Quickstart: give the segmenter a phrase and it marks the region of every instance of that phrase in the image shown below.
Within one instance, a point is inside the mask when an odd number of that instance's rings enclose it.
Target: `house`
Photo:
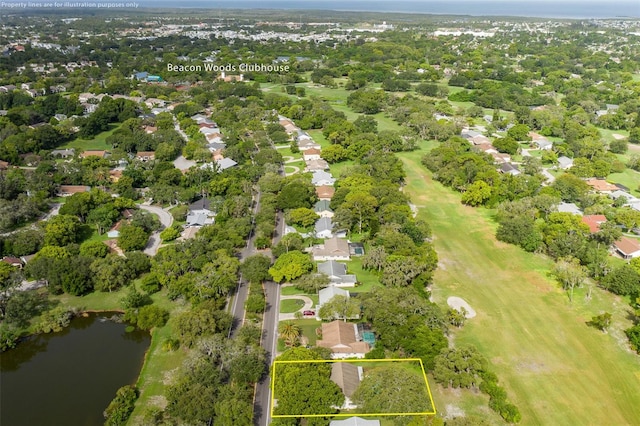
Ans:
[[[5,161],[0,160],[0,170],[4,170],[8,169],[9,165],[9,163]]]
[[[329,277],[331,285],[338,287],[354,287],[357,281],[357,277],[352,274],[347,274],[347,270],[346,265],[332,260],[331,260],[318,264],[317,268],[319,273],[323,273]]]
[[[212,134],[220,134],[220,129],[216,128],[208,127],[200,127],[199,132],[206,136]]]
[[[340,239],[335,236],[324,241],[324,244],[312,247],[311,251],[314,261],[341,260],[346,261],[350,260],[350,255],[348,242],[344,239]]]
[[[220,160],[216,160],[216,163],[219,171],[223,171],[229,168],[236,166],[238,163],[233,160],[229,158],[224,158]]]
[[[332,222],[331,218],[326,217],[322,217],[315,223],[315,234],[317,238],[321,238],[325,239],[333,237],[333,229],[334,225]]]
[[[141,160],[139,161],[145,162],[154,161],[155,159],[155,152],[153,151],[142,151],[136,153],[136,159]]]
[[[60,185],[57,195],[63,197],[70,196],[77,193],[88,192],[91,190],[91,186],[77,185]]]
[[[480,144],[473,147],[477,150],[481,151],[488,154],[498,153],[498,150],[490,143],[483,143],[485,144]]]
[[[124,221],[119,221],[107,232],[107,236],[110,238],[118,238],[120,234],[119,231],[120,227],[121,229],[122,223]]]
[[[226,144],[221,142],[212,142],[206,145],[206,146],[209,150],[209,151],[213,153],[219,151],[220,151],[226,148]]]
[[[2,258],[2,262],[3,262],[13,267],[16,267],[22,269],[23,265],[22,259],[15,257],[10,256],[6,256]]]
[[[301,151],[305,151],[309,149],[321,149],[321,145],[317,143],[310,139],[300,139],[299,137],[298,142],[298,146]]]
[[[608,183],[603,179],[587,179],[586,182],[589,186],[597,192],[606,194],[610,194],[620,189],[616,185]]]
[[[191,227],[202,226],[214,223],[216,213],[211,210],[211,201],[205,197],[189,205],[189,212],[186,219],[186,223],[187,227]]]
[[[330,380],[337,384],[345,396],[345,401],[341,409],[344,409],[357,408],[352,402],[350,398],[358,387],[363,377],[363,368],[350,362],[334,362],[332,365]]]
[[[56,149],[51,151],[51,155],[52,157],[65,159],[71,157],[75,156],[75,149],[71,148],[69,149]]]
[[[317,214],[321,217],[331,218],[335,215],[333,211],[330,207],[330,202],[327,200],[319,200],[314,206],[314,210],[316,214]]]
[[[563,202],[559,204],[557,208],[558,212],[570,213],[582,216],[582,212],[580,208],[574,203],[565,203]]]
[[[565,156],[562,156],[558,158],[558,167],[563,170],[564,170],[568,169],[573,166],[573,159],[571,159]]]
[[[331,186],[327,185],[316,186],[316,195],[318,196],[319,200],[325,200],[330,201],[335,193],[335,189]]]
[[[318,149],[314,148],[310,148],[302,152],[304,161],[316,160],[320,160],[321,151]]]
[[[640,203],[640,199],[634,196],[627,192],[620,190],[610,192],[609,197],[615,200],[616,200],[621,197],[624,197],[626,201],[625,205]]]
[[[330,422],[330,426],[380,426],[380,420],[371,420],[360,418],[362,417],[351,417],[344,420],[333,420]]]
[[[312,173],[312,184],[315,186],[333,186],[336,179],[330,173],[323,171],[316,171]]]
[[[222,136],[222,134],[220,133],[214,133],[216,132],[205,135],[206,140],[211,143],[223,143]]]
[[[534,145],[540,150],[551,150],[553,147],[553,142],[550,141],[546,139],[540,139],[534,141]]]
[[[343,296],[350,299],[350,294],[347,290],[334,286],[329,286],[318,291],[319,302],[315,309],[319,310],[323,305],[331,300],[336,296]]]
[[[87,150],[80,154],[81,159],[82,158],[86,158],[92,156],[96,156],[100,158],[107,158],[112,154],[108,151],[102,150]]]
[[[630,259],[640,257],[640,244],[637,240],[626,237],[621,237],[618,241],[614,242],[614,247],[617,252],[625,259]]]
[[[590,231],[592,234],[598,232],[601,224],[607,221],[606,217],[603,215],[584,215],[582,218],[582,222],[589,226]]]
[[[349,323],[340,320],[336,320],[329,323],[322,323],[322,339],[317,340],[316,345],[319,347],[324,347],[332,350],[332,358],[363,358],[371,349],[369,344],[362,341],[358,333],[356,324]]]
[[[501,153],[490,153],[490,154],[493,158],[495,162],[499,164],[511,162],[511,157],[509,154]]]
[[[329,169],[329,165],[328,162],[323,159],[319,159],[317,160],[310,160],[306,162],[306,165],[305,170],[311,172],[327,170]]]
[[[144,126],[143,129],[147,134],[152,134],[156,132],[158,127],[154,126],[146,125],[148,126]]]
[[[470,141],[475,137],[483,135],[480,132],[466,128],[462,129],[460,136],[462,136],[461,137]]]
[[[499,172],[503,173],[504,174],[509,174],[514,176],[517,175],[521,174],[521,173],[517,166],[511,163],[502,163],[499,168]]]
[[[208,120],[209,120],[207,117],[201,114],[197,114],[193,116],[190,118],[199,124]]]
[[[487,143],[491,144],[491,140],[487,137],[481,134],[476,136],[475,136],[468,140],[474,145],[478,145]]]

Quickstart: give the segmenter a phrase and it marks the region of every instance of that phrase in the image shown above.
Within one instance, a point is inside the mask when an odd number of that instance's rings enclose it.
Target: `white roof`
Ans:
[[[220,160],[216,160],[219,170],[225,170],[232,167],[236,166],[238,163],[233,160],[229,158],[224,158]]]
[[[580,215],[582,215],[582,211],[580,209],[576,204],[572,203],[560,203],[558,206],[558,212],[563,212],[575,214]]]
[[[330,286],[322,289],[318,292],[319,297],[319,301],[318,306],[321,306],[330,300],[337,295],[341,295],[348,298],[350,296],[349,292],[340,288],[334,286]]]

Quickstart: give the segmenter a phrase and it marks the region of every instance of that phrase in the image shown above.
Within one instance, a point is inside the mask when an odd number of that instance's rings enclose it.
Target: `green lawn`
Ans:
[[[316,343],[316,329],[321,327],[321,322],[315,319],[301,319],[292,321],[301,328],[301,334],[308,339],[309,345],[314,346]]]
[[[280,301],[280,313],[292,313],[296,312],[301,309],[304,305],[304,301],[297,299],[286,299]]]
[[[341,162],[337,163],[330,164],[329,169],[330,173],[336,178],[339,178],[344,170],[354,165],[356,163],[352,160],[346,160]]]
[[[522,425],[537,425],[636,424],[640,416],[640,359],[629,350],[622,330],[631,326],[627,316],[627,301],[598,289],[594,289],[592,300],[586,301],[585,290],[577,291],[573,305],[547,274],[552,262],[544,256],[526,253],[517,247],[499,242],[494,237],[496,224],[491,221],[492,211],[464,206],[460,202],[460,195],[433,181],[428,171],[419,164],[422,152],[399,154],[407,173],[406,191],[419,208],[419,217],[428,221],[432,228],[440,265],[434,275],[433,299],[443,307],[448,296],[463,297],[478,313],[454,336],[457,345],[472,343],[487,357],[508,393],[509,399],[519,407],[523,417]],[[435,386],[434,395],[438,411],[443,411],[447,404],[452,404],[470,413],[489,419],[497,419],[493,414],[487,415],[486,398],[471,392],[454,392]],[[593,316],[605,310],[614,313],[614,325],[607,335],[585,325]]]
[[[112,135],[115,130],[119,128],[120,123],[109,124],[110,130],[100,133],[90,140],[80,139],[79,138],[69,142],[59,147],[59,149],[72,148],[76,149],[89,150],[107,150],[112,147],[106,143],[106,138]]]
[[[325,148],[331,145],[331,144],[324,136],[322,132],[322,130],[314,129],[312,130],[308,130],[307,132],[312,138],[316,143],[320,144],[321,148]]]
[[[634,170],[626,168],[622,173],[612,173],[607,177],[607,181],[614,183],[618,183],[624,185],[630,189],[632,195],[640,196],[640,191],[638,191],[640,184],[640,173]]]
[[[359,283],[361,283],[357,286],[348,290],[351,292],[358,293],[367,292],[376,287],[382,285],[374,272],[362,269],[362,257],[352,257],[350,262],[346,262],[348,274],[355,274]]]

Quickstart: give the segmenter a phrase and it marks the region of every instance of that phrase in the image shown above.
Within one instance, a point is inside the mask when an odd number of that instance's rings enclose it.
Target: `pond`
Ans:
[[[61,332],[30,337],[11,350],[0,355],[0,388],[0,425],[5,426],[35,426],[64,425],[91,426],[104,424],[103,411],[114,397],[118,388],[128,384],[134,384],[142,367],[145,352],[149,346],[151,338],[148,332],[137,330],[130,332],[124,331],[127,325],[109,320],[107,314],[91,315],[74,319],[69,327]]]

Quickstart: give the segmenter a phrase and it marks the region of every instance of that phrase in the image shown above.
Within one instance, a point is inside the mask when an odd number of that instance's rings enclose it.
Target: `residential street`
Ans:
[[[261,346],[266,350],[268,359],[269,366],[271,366],[276,355],[277,346],[277,332],[279,311],[280,289],[280,285],[274,282],[270,281],[264,283],[264,287],[267,304],[263,318],[263,329]],[[271,395],[271,388],[270,377],[268,374],[261,382],[257,384],[254,405],[254,425],[259,426],[267,426],[270,422],[269,410]],[[273,244],[277,244],[284,233],[285,222],[283,212],[278,212],[276,221],[276,233],[274,237]]]

